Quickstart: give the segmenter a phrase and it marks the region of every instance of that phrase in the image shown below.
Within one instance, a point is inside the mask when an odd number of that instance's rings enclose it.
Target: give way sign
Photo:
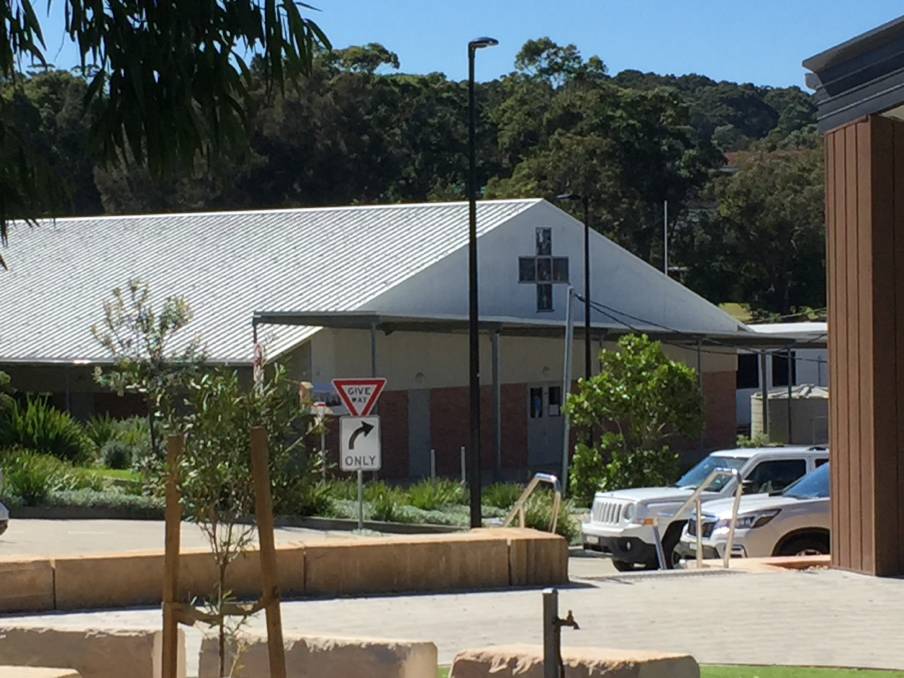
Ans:
[[[350,378],[348,379],[333,379],[332,383],[342,401],[352,416],[365,417],[371,413],[387,381],[385,378]]]

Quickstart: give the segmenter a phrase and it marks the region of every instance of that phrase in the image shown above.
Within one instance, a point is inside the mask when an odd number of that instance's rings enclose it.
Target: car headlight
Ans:
[[[626,505],[622,514],[625,521],[630,522],[634,518],[636,511],[635,504],[631,503]]]
[[[737,529],[751,529],[761,527],[767,524],[780,513],[780,509],[769,510],[738,515],[735,525]],[[717,524],[716,529],[730,526],[731,522],[730,518],[720,520]]]

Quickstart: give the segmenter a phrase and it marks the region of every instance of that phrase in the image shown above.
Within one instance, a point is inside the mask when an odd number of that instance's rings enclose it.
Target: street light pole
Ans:
[[[470,492],[470,528],[482,527],[481,494],[480,403],[478,284],[476,186],[476,148],[475,61],[475,54],[478,49],[499,44],[494,38],[483,37],[468,42],[468,190],[469,210],[469,382],[470,416],[470,451],[468,469]]]

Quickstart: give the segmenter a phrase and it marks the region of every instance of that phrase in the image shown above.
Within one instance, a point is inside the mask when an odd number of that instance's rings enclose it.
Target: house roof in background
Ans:
[[[109,358],[89,329],[103,318],[102,304],[116,287],[123,287],[135,276],[148,284],[156,303],[173,294],[186,297],[195,317],[174,344],[176,348],[199,336],[211,362],[243,364],[251,362],[251,314],[257,309],[352,311],[467,244],[467,202],[258,211],[60,219],[42,222],[36,229],[18,223],[11,228],[9,249],[3,253],[10,270],[0,275],[3,302],[0,306],[0,362],[103,362]],[[482,201],[478,205],[479,234],[488,232],[541,201],[533,200]],[[314,327],[270,327],[265,331],[269,356],[276,356],[292,348],[318,330]]]

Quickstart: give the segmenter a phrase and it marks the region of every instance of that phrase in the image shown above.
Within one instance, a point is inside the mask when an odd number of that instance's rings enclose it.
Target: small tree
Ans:
[[[198,338],[182,341],[180,349],[173,348],[175,335],[191,321],[192,313],[186,300],[181,297],[168,297],[157,311],[153,308],[149,287],[138,279],[130,279],[125,292],[120,288],[113,289],[113,298],[103,303],[104,319],[101,325],[93,325],[91,331],[96,339],[110,354],[114,360],[113,369],[105,372],[98,367],[95,372],[95,381],[122,396],[126,393],[140,393],[145,400],[150,431],[151,448],[155,457],[163,456],[155,423],[160,418],[168,419],[176,403],[176,395],[187,380],[204,361]]]
[[[576,499],[589,502],[596,490],[659,484],[673,481],[677,471],[677,458],[668,445],[677,438],[691,439],[700,435],[703,426],[702,395],[693,369],[666,356],[660,343],[652,341],[645,335],[627,335],[619,341],[617,351],[603,350],[600,355],[601,373],[588,380],[580,380],[577,391],[569,396],[565,409],[574,428],[583,439],[592,431],[605,431],[591,447],[582,442],[577,445],[571,475],[571,491]]]

